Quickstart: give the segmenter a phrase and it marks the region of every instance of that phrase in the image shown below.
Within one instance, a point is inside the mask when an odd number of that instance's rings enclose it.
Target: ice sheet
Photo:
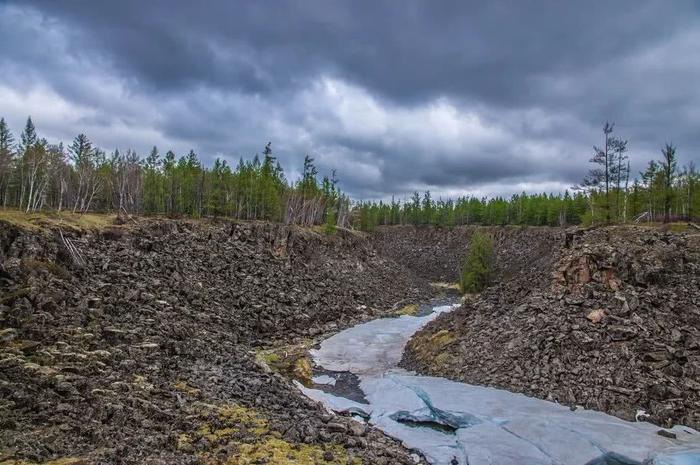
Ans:
[[[434,463],[448,463],[454,455],[461,464],[481,464],[517,465],[536,464],[573,464],[582,465],[612,451],[626,458],[632,463],[639,463],[652,458],[656,452],[665,451],[679,453],[673,448],[686,443],[684,453],[700,464],[700,454],[687,448],[693,444],[700,448],[700,435],[692,430],[674,430],[679,439],[673,440],[658,435],[659,427],[645,422],[632,423],[598,412],[580,409],[575,411],[557,404],[502,390],[463,384],[439,378],[418,376],[390,372],[381,377],[362,377],[361,386],[372,408],[371,422],[391,435],[400,439],[409,447],[419,449]],[[391,415],[398,411],[405,411],[423,419],[434,410],[461,420],[464,425],[453,435],[403,425],[391,419]],[[683,464],[667,458],[653,463]]]
[[[320,375],[312,378],[312,380],[314,384],[323,385],[330,385],[332,386],[336,384],[336,379],[330,376],[326,375]]]
[[[405,315],[395,318],[387,318],[379,319],[355,326],[339,333],[322,342],[319,350],[309,351],[317,365],[331,371],[348,371],[358,375],[367,374],[380,374],[391,368],[397,366],[402,356],[403,350],[410,337],[423,326],[434,319],[441,313],[454,309],[457,305],[443,305],[435,308],[433,313],[422,317],[416,317]]]
[[[356,408],[370,414],[370,422],[392,436],[402,440],[407,447],[420,450],[432,464],[449,464],[455,457],[459,464],[482,465],[582,465],[586,464],[609,465],[700,465],[700,433],[687,427],[673,427],[677,440],[658,435],[659,427],[645,422],[629,422],[598,412],[580,409],[573,411],[565,406],[497,389],[469,385],[435,377],[418,376],[396,368],[406,343],[413,333],[442,312],[451,310],[455,306],[440,306],[435,313],[422,317],[403,316],[399,318],[381,319],[353,327],[326,340],[312,354],[317,364],[332,371],[349,371],[357,374],[369,405],[361,404],[317,390],[299,387],[310,397],[320,401],[335,412]],[[429,426],[448,425],[444,430],[415,425],[421,422]]]

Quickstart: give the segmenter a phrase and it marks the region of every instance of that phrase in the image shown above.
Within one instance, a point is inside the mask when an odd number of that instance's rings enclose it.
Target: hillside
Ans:
[[[521,267],[517,273],[502,275],[496,284],[469,300],[457,311],[440,317],[416,335],[408,345],[402,364],[422,373],[441,376],[473,384],[493,386],[574,406],[578,405],[610,413],[626,419],[634,419],[639,409],[646,411],[651,421],[665,426],[677,423],[700,427],[700,385],[697,381],[700,375],[700,240],[699,234],[666,232],[644,227],[610,227],[590,230],[572,230],[550,252],[523,244],[520,249],[530,254],[530,267]],[[508,268],[508,254],[497,241],[497,266]],[[548,254],[556,259],[541,260]]]
[[[30,463],[62,459],[61,463],[245,463],[254,459],[282,462],[296,456],[303,463],[345,463],[352,456],[366,463],[414,463],[408,452],[376,430],[358,430],[350,419],[332,416],[301,395],[288,379],[271,372],[255,358],[261,348],[313,341],[321,336],[426,297],[430,291],[426,283],[391,260],[379,256],[363,234],[341,233],[328,237],[304,229],[266,223],[153,220],[140,219],[123,225],[63,225],[62,233],[52,221],[29,229],[6,222],[0,223],[0,400],[0,463]]]

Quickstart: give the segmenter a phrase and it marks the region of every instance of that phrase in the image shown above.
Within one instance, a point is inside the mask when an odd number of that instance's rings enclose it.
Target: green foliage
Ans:
[[[143,167],[143,176],[144,180],[143,193],[144,198],[143,203],[143,208],[145,213],[153,214],[164,211],[165,205],[164,201],[165,187],[163,177],[161,174],[161,168],[163,163],[160,157],[157,147],[154,146],[145,161]]]
[[[226,216],[246,220],[284,221],[308,226],[326,223],[347,225],[348,198],[339,191],[334,171],[319,184],[318,171],[310,157],[306,156],[302,180],[294,184],[287,181],[282,168],[273,153],[271,143],[265,145],[262,158],[256,155],[250,159],[241,159],[234,170],[224,160],[218,157],[211,168],[204,167],[198,155],[192,150],[180,157],[168,150],[162,158],[157,148],[153,147],[145,159],[140,159],[134,151],[128,150],[123,154],[117,149],[108,157],[83,134],[76,136],[66,152],[61,145],[52,146],[38,136],[32,120],[28,118],[19,144],[16,145],[4,119],[0,118],[0,200],[3,207],[14,207],[29,211],[69,208],[75,212],[102,211],[154,214],[164,213],[172,217]]]
[[[671,144],[666,144],[662,151],[662,159],[660,163],[661,167],[661,177],[663,184],[663,199],[663,215],[665,223],[669,222],[674,197],[675,193],[673,187],[677,170],[677,159],[675,147]]]
[[[372,207],[373,204],[362,204],[362,202],[359,206],[359,229],[363,231],[369,232],[373,232],[375,230],[378,223],[378,210]]]
[[[334,233],[336,229],[336,216],[334,211],[331,207],[326,215],[326,220],[324,224],[324,231],[328,236]]]
[[[493,263],[493,243],[491,238],[485,234],[477,231],[471,238],[467,255],[464,260],[460,276],[460,288],[463,293],[474,293],[479,292],[488,286],[491,279]]]
[[[13,146],[14,144],[14,138],[5,122],[4,118],[0,118],[0,201],[3,207],[7,205],[10,199],[10,190],[13,179],[12,174],[15,163]]]
[[[461,197],[456,200],[433,200],[427,191],[422,199],[419,193],[415,192],[409,201],[397,202],[394,198],[390,203],[380,202],[361,202],[356,205],[355,226],[364,231],[373,231],[377,225],[407,224],[420,225],[431,225],[448,228],[458,225],[478,224],[483,225],[499,225],[514,224],[540,226],[558,226],[572,224],[579,224],[588,207],[588,198],[581,193],[576,193],[572,196],[567,191],[562,197],[549,194],[539,194],[529,195],[525,193],[514,195],[509,199],[499,197],[491,198]]]

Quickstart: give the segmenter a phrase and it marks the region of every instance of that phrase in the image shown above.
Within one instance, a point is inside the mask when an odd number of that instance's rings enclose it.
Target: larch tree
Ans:
[[[214,163],[211,173],[211,190],[209,202],[211,213],[216,217],[225,215],[228,209],[228,185],[230,181],[231,172],[225,160],[217,158]]]
[[[613,165],[610,169],[611,178],[615,185],[615,214],[618,221],[624,216],[621,211],[621,196],[624,203],[622,188],[628,181],[629,173],[628,163],[629,165],[629,158],[626,154],[627,150],[628,141],[615,137],[611,137],[609,143],[612,156],[610,160]],[[626,189],[624,194],[626,197]]]
[[[674,193],[672,189],[677,171],[677,161],[676,148],[671,144],[666,144],[662,151],[662,160],[660,161],[661,171],[663,178],[663,185],[664,189],[663,193],[664,223],[668,223],[670,218],[671,208]]]
[[[604,140],[604,145],[602,149],[594,145],[594,155],[590,160],[590,162],[600,166],[592,169],[584,179],[581,185],[575,188],[585,190],[591,194],[591,204],[592,216],[596,216],[593,212],[593,198],[597,191],[602,191],[603,195],[603,199],[602,206],[605,212],[605,222],[610,223],[611,219],[610,196],[611,168],[614,166],[613,161],[614,156],[610,145],[611,135],[613,131],[614,125],[607,122],[603,126]]]
[[[13,171],[14,167],[14,152],[13,148],[14,142],[14,138],[7,125],[4,118],[0,118],[0,194],[2,197],[2,205],[5,209],[8,204]]]
[[[153,146],[148,156],[145,160],[143,166],[144,174],[143,189],[144,195],[143,204],[144,212],[152,214],[162,211],[163,205],[162,199],[163,197],[163,191],[160,155],[156,146]]]
[[[280,207],[281,202],[280,181],[277,177],[278,173],[275,165],[276,159],[272,152],[271,146],[271,142],[267,142],[263,152],[263,160],[260,173],[260,183],[261,217],[270,220],[279,220],[281,214]]]
[[[687,215],[689,220],[692,221],[699,213],[698,196],[698,184],[700,179],[694,162],[691,161],[688,165],[686,171],[686,187],[687,209]]]
[[[166,206],[166,213],[171,217],[175,217],[178,213],[177,195],[178,187],[178,182],[176,168],[176,155],[172,150],[167,151],[163,161],[163,171],[165,179],[167,195]]]

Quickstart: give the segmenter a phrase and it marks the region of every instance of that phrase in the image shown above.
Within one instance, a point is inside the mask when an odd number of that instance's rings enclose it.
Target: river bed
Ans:
[[[688,427],[678,426],[664,430],[647,422],[628,422],[606,414],[581,408],[575,409],[503,390],[455,382],[442,378],[417,375],[397,367],[405,346],[412,335],[441,313],[453,310],[458,304],[436,305],[426,315],[377,319],[345,330],[323,341],[318,349],[310,351],[317,368],[313,387],[297,386],[309,397],[323,403],[330,411],[351,413],[360,421],[366,421],[403,442],[406,447],[420,451],[432,464],[489,465],[640,465],[700,465],[700,433]]]

